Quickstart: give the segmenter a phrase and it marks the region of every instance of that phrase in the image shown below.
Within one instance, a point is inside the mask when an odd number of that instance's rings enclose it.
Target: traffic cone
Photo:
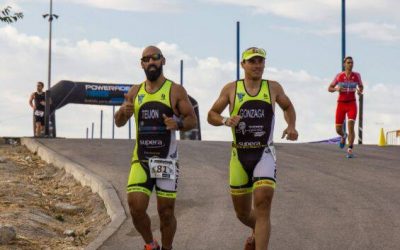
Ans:
[[[385,136],[383,128],[381,128],[380,133],[379,139],[378,146],[386,146],[387,143],[386,142]]]

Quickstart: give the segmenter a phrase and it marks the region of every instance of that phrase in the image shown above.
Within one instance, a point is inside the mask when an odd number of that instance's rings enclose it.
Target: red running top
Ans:
[[[356,72],[351,72],[350,76],[348,78],[345,72],[341,72],[335,77],[331,84],[332,88],[338,85],[343,88],[342,89],[339,94],[338,101],[339,102],[349,102],[354,101],[356,100],[355,93],[357,89],[357,86],[363,86],[363,85],[360,74]]]

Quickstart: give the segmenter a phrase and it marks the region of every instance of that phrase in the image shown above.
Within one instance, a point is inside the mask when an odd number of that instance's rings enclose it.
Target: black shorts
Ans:
[[[179,165],[176,166],[177,175],[177,179],[159,179],[151,178],[149,168],[147,163],[141,162],[137,160],[134,160],[131,165],[130,175],[129,176],[127,188],[127,193],[136,192],[141,192],[146,194],[150,196],[155,185],[157,196],[167,198],[176,198],[177,186],[178,182],[179,170]]]
[[[36,116],[35,114],[34,118],[35,122],[36,123],[40,122],[42,126],[43,124],[44,126],[44,117],[42,116]]]

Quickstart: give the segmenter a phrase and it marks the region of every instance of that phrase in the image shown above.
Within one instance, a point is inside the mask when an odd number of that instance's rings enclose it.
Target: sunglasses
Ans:
[[[143,62],[149,62],[151,58],[152,59],[154,59],[152,60],[157,61],[163,58],[162,54],[158,53],[156,54],[155,54],[147,56],[142,57],[141,60]]]

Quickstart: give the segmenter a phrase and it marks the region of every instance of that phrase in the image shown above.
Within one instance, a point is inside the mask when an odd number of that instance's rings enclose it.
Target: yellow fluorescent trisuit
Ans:
[[[243,80],[236,81],[236,90],[233,108],[231,112],[230,116],[240,115],[241,119],[237,126],[232,128],[233,140],[230,164],[230,180],[231,192],[234,196],[252,192],[254,188],[265,186],[275,188],[276,176],[276,168],[275,157],[272,153],[273,141],[274,115],[269,88],[269,84],[267,80],[262,80],[259,92],[253,96],[248,93]]]

